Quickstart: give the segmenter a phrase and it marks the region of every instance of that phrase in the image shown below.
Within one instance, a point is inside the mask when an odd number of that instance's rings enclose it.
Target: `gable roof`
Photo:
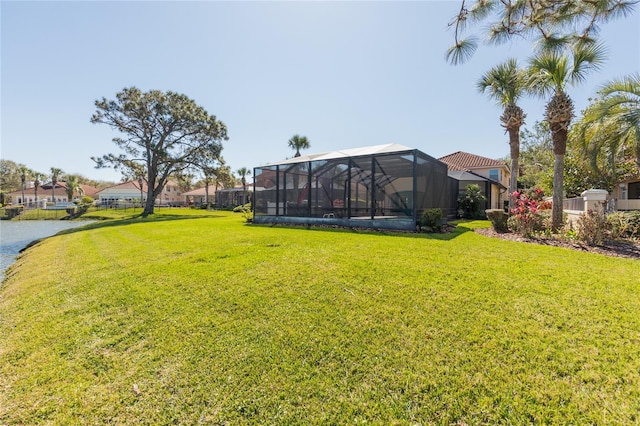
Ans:
[[[447,164],[450,171],[466,171],[479,168],[504,167],[507,168],[506,164],[501,161],[461,151],[459,151],[440,158],[438,160]]]
[[[119,190],[125,189],[132,190],[130,189],[141,190],[140,185],[137,180],[130,180],[124,182],[106,187],[99,190],[98,193],[102,192],[106,190],[121,189]],[[168,179],[164,186],[178,186],[175,182]],[[142,185],[142,190],[145,191],[147,190],[147,183],[144,179]]]

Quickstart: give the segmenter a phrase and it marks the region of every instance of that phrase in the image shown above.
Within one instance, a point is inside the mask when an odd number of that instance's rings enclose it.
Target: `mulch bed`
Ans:
[[[603,245],[597,246],[590,246],[578,241],[568,241],[552,237],[550,238],[543,237],[537,238],[526,238],[520,235],[513,233],[499,233],[490,228],[484,228],[480,229],[475,229],[476,233],[489,237],[498,238],[514,241],[561,247],[587,252],[602,254],[608,256],[630,258],[640,260],[640,242],[607,240]]]

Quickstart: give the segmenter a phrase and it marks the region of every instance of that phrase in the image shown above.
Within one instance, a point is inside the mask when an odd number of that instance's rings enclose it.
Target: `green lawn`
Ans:
[[[468,230],[487,222],[465,224],[449,235],[379,234],[360,231],[244,225],[240,215],[220,212],[201,217],[180,216],[175,212],[150,218],[100,222],[41,242],[19,259],[0,289],[0,424],[506,424],[637,424],[640,420],[640,262],[559,248],[486,238]]]

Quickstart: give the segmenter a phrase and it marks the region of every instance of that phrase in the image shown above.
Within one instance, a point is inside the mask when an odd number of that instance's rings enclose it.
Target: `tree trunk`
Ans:
[[[564,180],[564,154],[554,154],[554,164],[553,187],[552,223],[552,231],[556,232],[562,227],[563,219]]]
[[[511,171],[509,183],[509,208],[512,209],[516,207],[516,200],[512,194],[517,190],[517,180],[519,172],[519,155],[520,151],[519,128],[509,128],[509,135],[510,153],[511,161]]]
[[[551,123],[550,128],[552,134],[554,157],[553,193],[552,218],[552,232],[558,232],[562,226],[563,222],[564,177],[564,157],[566,149],[568,133],[567,129],[568,125],[564,125],[556,123]]]

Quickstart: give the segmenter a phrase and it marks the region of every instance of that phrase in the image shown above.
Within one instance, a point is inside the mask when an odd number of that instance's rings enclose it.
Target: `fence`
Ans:
[[[585,201],[584,197],[577,197],[575,198],[567,199],[563,200],[563,209],[566,210],[584,211],[585,209]]]

